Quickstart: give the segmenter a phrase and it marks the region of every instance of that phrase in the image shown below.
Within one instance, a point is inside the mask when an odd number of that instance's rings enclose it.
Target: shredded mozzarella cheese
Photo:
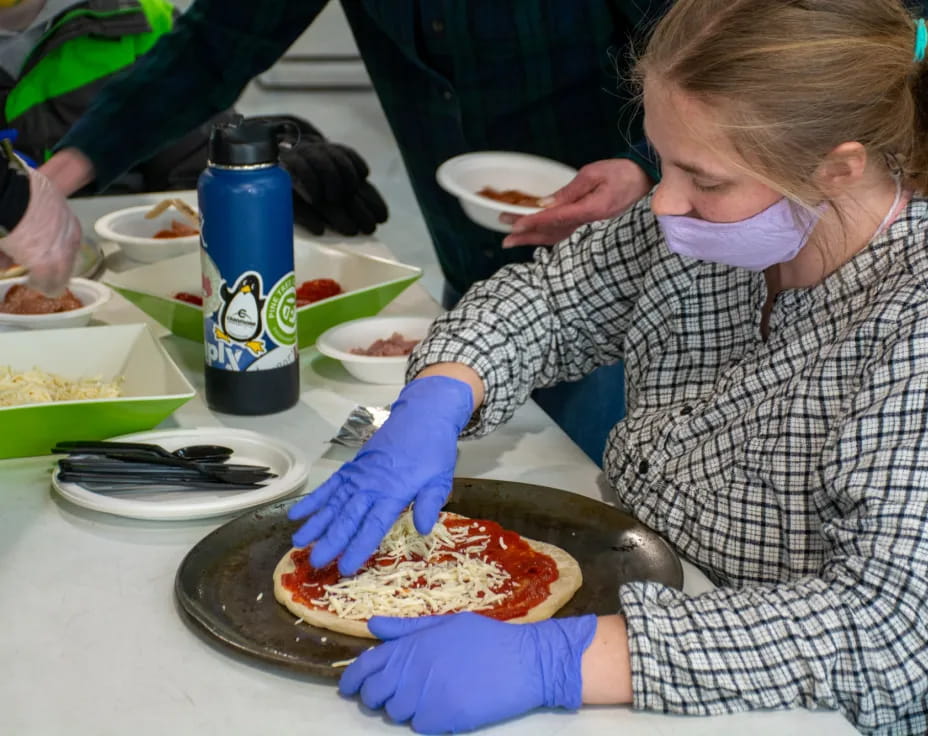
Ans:
[[[35,368],[24,372],[15,372],[8,366],[0,366],[0,406],[15,406],[29,404],[62,401],[114,398],[120,396],[120,381],[106,382],[98,378],[84,378],[73,380]]]
[[[407,511],[397,521],[383,540],[377,554],[378,562],[385,561],[389,564],[377,564],[353,576],[324,587],[324,595],[312,601],[313,605],[326,609],[345,619],[366,620],[375,615],[411,617],[452,613],[472,606],[478,600],[482,609],[504,602],[507,596],[499,591],[512,577],[500,567],[481,558],[490,538],[486,535],[471,536],[469,526],[445,527],[443,514],[428,536],[419,535],[414,526],[411,513]]]

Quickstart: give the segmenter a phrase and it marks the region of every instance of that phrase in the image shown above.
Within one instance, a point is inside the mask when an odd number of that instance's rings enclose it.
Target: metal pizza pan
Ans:
[[[375,642],[308,626],[275,601],[272,574],[277,563],[291,546],[290,537],[299,524],[287,520],[286,511],[294,502],[290,499],[258,507],[223,525],[195,545],[182,561],[175,578],[175,594],[181,616],[193,630],[228,653],[233,651],[249,659],[298,673],[326,677],[338,677],[344,668],[335,664],[358,656]],[[583,571],[583,585],[556,616],[568,616],[586,613],[606,614],[618,612],[618,586],[634,580],[654,580],[679,589],[683,583],[682,564],[668,543],[654,531],[615,507],[580,495],[543,486],[496,480],[456,478],[446,509],[475,518],[488,518],[526,537],[555,544],[577,558]]]

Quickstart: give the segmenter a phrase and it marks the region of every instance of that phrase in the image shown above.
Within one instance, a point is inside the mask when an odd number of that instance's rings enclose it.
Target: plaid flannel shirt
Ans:
[[[928,200],[916,197],[887,231],[817,287],[780,292],[770,315],[768,340],[761,338],[760,315],[766,296],[764,275],[670,254],[646,198],[623,218],[586,226],[552,251],[538,250],[533,263],[510,266],[471,290],[456,309],[439,318],[411,358],[409,377],[434,362],[457,361],[472,365],[486,384],[486,403],[464,434],[482,435],[508,419],[535,387],[578,378],[603,364],[626,360],[628,416],[609,435],[604,468],[621,504],[668,539],[720,587],[695,598],[653,582],[623,585],[619,603],[628,623],[635,707],[685,714],[715,714],[752,709],[796,707],[839,709],[862,731],[923,735],[928,729],[928,341]]]

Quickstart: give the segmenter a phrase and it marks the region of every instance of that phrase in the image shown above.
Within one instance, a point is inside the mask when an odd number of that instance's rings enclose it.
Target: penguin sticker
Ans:
[[[260,276],[254,272],[248,272],[241,277],[234,287],[230,290],[226,283],[222,283],[220,289],[221,304],[214,332],[216,339],[227,343],[236,342],[241,343],[255,355],[259,355],[265,352],[264,341],[259,338],[263,334],[262,309],[266,300],[262,295]]]

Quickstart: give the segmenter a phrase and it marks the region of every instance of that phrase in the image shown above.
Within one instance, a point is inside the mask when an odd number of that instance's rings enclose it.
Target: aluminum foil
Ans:
[[[357,406],[350,414],[335,436],[329,442],[351,448],[360,448],[383,424],[390,415],[390,407],[373,407]]]

